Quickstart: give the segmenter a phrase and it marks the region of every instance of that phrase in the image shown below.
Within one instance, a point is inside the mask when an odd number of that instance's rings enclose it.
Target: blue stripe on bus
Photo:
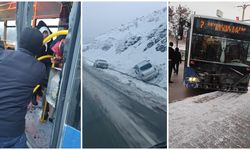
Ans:
[[[70,126],[65,124],[64,127],[63,137],[61,138],[63,138],[61,148],[80,148],[80,131]]]

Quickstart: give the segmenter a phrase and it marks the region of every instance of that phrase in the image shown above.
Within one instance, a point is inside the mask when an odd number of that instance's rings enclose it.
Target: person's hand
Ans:
[[[62,59],[62,57],[60,56],[56,56],[52,58],[51,57],[51,61],[53,64],[57,64],[61,63]]]

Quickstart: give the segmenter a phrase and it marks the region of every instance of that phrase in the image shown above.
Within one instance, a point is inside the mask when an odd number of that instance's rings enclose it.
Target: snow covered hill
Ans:
[[[124,24],[117,28],[115,28],[108,32],[97,37],[94,42],[83,46],[83,60],[87,62],[90,61],[94,61],[97,59],[103,59],[108,61],[112,68],[128,74],[132,76],[136,76],[135,75],[133,68],[136,64],[144,60],[148,60],[159,69],[159,73],[158,77],[148,82],[156,84],[162,87],[166,87],[166,64],[167,56],[166,52],[167,48],[166,38],[167,24],[166,18],[167,12],[167,8],[162,9],[154,12],[146,16],[141,17],[134,20],[125,25]]]

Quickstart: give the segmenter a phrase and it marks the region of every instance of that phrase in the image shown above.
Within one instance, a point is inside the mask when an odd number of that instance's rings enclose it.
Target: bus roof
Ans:
[[[33,6],[35,17],[35,19],[48,19],[59,18],[60,12],[62,7],[62,3],[60,2],[34,2],[34,8]],[[16,18],[16,2],[0,2],[0,21],[11,20],[15,20]]]

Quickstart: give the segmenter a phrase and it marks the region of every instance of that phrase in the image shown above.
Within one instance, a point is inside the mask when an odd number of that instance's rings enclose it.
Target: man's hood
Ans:
[[[38,29],[34,28],[25,28],[21,33],[19,41],[19,47],[27,50],[33,54],[34,55],[39,55],[41,52],[41,48],[43,44],[43,36],[42,34]]]

